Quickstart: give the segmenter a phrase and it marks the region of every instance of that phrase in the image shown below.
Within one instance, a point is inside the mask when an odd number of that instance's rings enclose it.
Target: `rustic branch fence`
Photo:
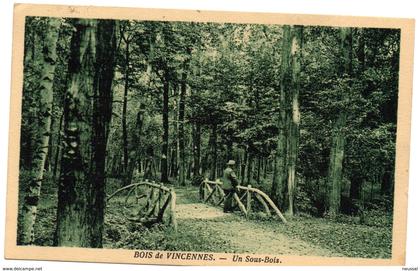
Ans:
[[[254,188],[250,185],[246,186],[237,186],[238,190],[234,195],[234,201],[238,206],[242,213],[247,217],[251,214],[252,210],[252,203],[255,198],[263,208],[265,213],[269,216],[272,216],[272,211],[274,211],[274,214],[278,217],[285,223],[287,223],[287,221],[281,212],[267,194],[256,188]],[[211,202],[215,205],[218,206],[222,204],[226,195],[221,187],[222,183],[220,180],[212,181],[206,179],[201,183],[199,187],[199,191],[200,199],[206,203]]]
[[[142,181],[128,185],[117,190],[107,197],[107,203],[110,204],[112,198],[113,199],[122,204],[123,207],[121,211],[122,215],[129,221],[141,223],[148,226],[158,223],[163,223],[167,222],[174,227],[175,231],[177,228],[177,223],[175,214],[176,198],[176,194],[173,190],[155,182]]]

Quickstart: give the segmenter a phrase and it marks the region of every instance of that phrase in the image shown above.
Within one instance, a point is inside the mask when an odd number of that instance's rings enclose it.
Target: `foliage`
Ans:
[[[180,222],[178,226],[178,231],[176,232],[169,226],[156,224],[150,228],[145,227],[139,224],[130,222],[125,219],[117,206],[111,205],[107,209],[107,214],[105,222],[105,233],[104,237],[105,241],[104,246],[111,248],[122,248],[131,249],[154,250],[177,251],[197,251],[220,252],[229,247],[223,240],[217,240],[204,229],[198,229],[196,225],[190,223]]]
[[[392,229],[387,224],[367,225],[361,225],[350,220],[351,217],[346,216],[342,217],[337,221],[321,218],[314,218],[296,217],[291,220],[287,226],[281,225],[281,232],[293,238],[304,240],[311,243],[320,245],[326,248],[334,248],[335,251],[348,257],[371,258],[391,258],[392,234]],[[376,220],[374,216],[371,219]]]

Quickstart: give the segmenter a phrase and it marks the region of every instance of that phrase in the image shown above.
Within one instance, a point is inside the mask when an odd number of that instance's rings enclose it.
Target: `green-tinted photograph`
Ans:
[[[25,24],[19,170],[19,211],[16,243],[20,246],[43,246],[236,253],[386,259],[391,258],[393,221],[395,155],[400,54],[400,29],[283,25],[87,19],[40,17],[27,16]]]

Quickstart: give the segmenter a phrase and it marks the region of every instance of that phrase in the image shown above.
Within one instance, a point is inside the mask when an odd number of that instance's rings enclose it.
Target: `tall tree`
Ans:
[[[287,188],[287,137],[287,120],[286,109],[287,105],[286,102],[287,88],[290,84],[290,77],[288,73],[290,72],[290,64],[292,44],[292,38],[291,27],[287,25],[283,25],[283,32],[281,54],[281,63],[279,75],[279,106],[278,127],[279,133],[277,141],[277,146],[275,156],[275,163],[272,186],[272,195],[275,201],[279,206],[284,207],[286,206],[285,192]]]
[[[163,97],[162,116],[163,134],[162,134],[161,157],[161,182],[166,183],[168,182],[168,156],[169,134],[169,95],[170,75],[169,68],[165,66],[162,82],[163,80]]]
[[[187,47],[186,58],[182,66],[181,85],[180,89],[179,110],[179,137],[180,163],[180,174],[179,178],[181,185],[185,185],[186,180],[186,155],[185,132],[185,103],[187,87],[187,81],[189,65],[190,60],[191,56],[191,48]]]
[[[290,89],[288,89],[288,105],[289,109],[288,120],[289,124],[288,128],[287,145],[288,150],[287,153],[287,173],[288,177],[287,184],[288,209],[287,211],[289,215],[293,215],[294,211],[294,204],[296,181],[296,167],[298,155],[299,145],[300,119],[299,96],[301,77],[300,77],[302,57],[303,31],[303,26],[294,26],[292,30],[291,63],[291,80]]]
[[[300,116],[299,101],[301,63],[302,59],[303,26],[283,26],[283,32],[282,43],[279,90],[279,115],[278,124],[279,136],[278,136],[273,179],[272,190],[273,195],[280,207],[287,209],[288,214],[293,215],[294,211],[294,204],[296,181],[296,167],[298,155],[299,136]]]
[[[179,177],[179,181],[181,185],[185,185],[186,164],[185,149],[185,100],[187,84],[186,79],[187,81],[187,71],[184,67],[182,74],[180,91],[179,108],[179,164],[179,168],[180,172]]]
[[[209,146],[211,149],[211,156],[210,175],[210,180],[215,180],[217,176],[217,171],[216,173],[217,165],[217,158],[218,160],[217,151],[217,123],[213,123],[212,125],[211,123],[211,128],[209,142]]]
[[[342,108],[339,112],[332,131],[332,143],[330,153],[330,157],[328,178],[330,187],[328,212],[333,217],[339,212],[341,197],[342,178],[345,140],[345,129],[348,116],[346,109]],[[341,73],[341,78],[351,77],[352,59],[352,32],[351,28],[342,27],[344,28],[340,28],[340,52],[341,56],[340,61],[340,69],[339,74]],[[344,101],[348,99],[344,90],[342,91],[341,100]]]
[[[34,240],[34,225],[36,220],[38,203],[41,191],[41,187],[44,176],[44,170],[50,143],[51,126],[53,99],[53,86],[54,76],[57,59],[57,54],[56,50],[59,31],[61,20],[56,18],[45,18],[46,30],[43,45],[42,54],[42,58],[38,64],[42,69],[37,84],[38,111],[37,112],[37,129],[34,142],[35,144],[33,153],[30,180],[25,192],[25,195],[21,213],[22,217],[21,226],[22,227],[20,244],[31,244]]]
[[[353,35],[353,39],[356,40],[356,36],[358,36],[357,41],[356,55],[358,62],[359,67],[357,71],[357,76],[361,81],[366,67],[365,46],[365,41],[364,36],[363,29],[355,29]],[[359,168],[353,175],[351,179],[349,195],[352,200],[361,200],[363,197],[363,189],[364,177],[361,169]],[[359,142],[359,147],[361,147],[360,144]]]
[[[144,104],[140,104],[139,107],[138,114],[137,112],[136,119],[134,129],[133,129],[131,134],[132,134],[131,146],[129,154],[129,161],[126,175],[126,179],[131,182],[136,165],[140,164],[141,147],[143,129],[144,123],[144,119],[145,111]],[[129,184],[129,182],[128,181],[125,183]]]
[[[192,138],[193,146],[193,174],[194,178],[198,178],[200,174],[201,154],[201,128],[200,123],[196,122],[193,127],[193,132]]]
[[[114,72],[114,56],[116,41],[115,20],[76,19],[74,25],[76,29],[72,36],[69,63],[69,82],[64,105],[64,119],[63,156],[61,162],[61,169],[58,192],[57,224],[54,241],[56,246],[102,247],[105,199],[105,162],[108,131],[112,110],[112,93],[111,88]]]
[[[124,58],[124,87],[123,104],[121,120],[122,122],[122,129],[123,151],[123,167],[124,185],[128,185],[131,180],[128,179],[128,170],[129,156],[128,143],[127,120],[127,110],[128,98],[130,67],[130,44],[132,38],[129,33],[126,29],[121,28],[121,36],[125,43]]]

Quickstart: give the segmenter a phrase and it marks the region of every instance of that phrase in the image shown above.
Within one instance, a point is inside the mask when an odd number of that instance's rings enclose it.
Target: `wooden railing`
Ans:
[[[158,223],[163,223],[167,222],[174,227],[175,231],[177,228],[177,223],[175,213],[176,199],[176,195],[173,190],[155,182],[142,181],[128,185],[117,190],[107,197],[107,205],[117,203],[122,205],[121,213],[129,221],[141,223],[148,226]],[[114,199],[115,202],[110,201]]]
[[[258,189],[251,187],[251,185],[246,186],[241,186],[237,186],[238,190],[234,195],[234,201],[238,206],[242,213],[247,217],[251,214],[252,210],[252,203],[255,198],[263,210],[268,216],[272,216],[272,209],[275,215],[281,219],[285,224],[287,221],[281,212],[270,198],[265,193]],[[225,194],[221,186],[222,182],[218,180],[214,181],[210,181],[206,179],[200,184],[199,191],[200,199],[206,203],[211,202],[217,206],[221,205],[224,202]],[[242,202],[243,200],[245,204]]]

